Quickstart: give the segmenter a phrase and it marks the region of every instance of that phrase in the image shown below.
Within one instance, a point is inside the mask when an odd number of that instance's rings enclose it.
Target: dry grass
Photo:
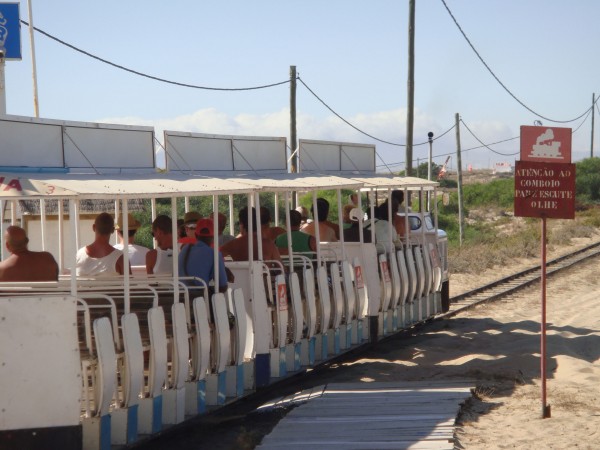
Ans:
[[[486,212],[476,211],[470,215],[470,226],[477,226],[486,231],[485,235],[491,237],[478,239],[475,243],[459,246],[451,245],[449,250],[450,272],[455,273],[473,274],[500,266],[512,265],[516,260],[536,258],[540,255],[541,223],[540,219],[530,219],[516,218],[501,212],[491,210]],[[547,250],[549,254],[557,249],[571,246],[576,239],[583,238],[590,238],[599,233],[600,221],[600,209],[592,209],[576,214],[575,220],[547,220]]]

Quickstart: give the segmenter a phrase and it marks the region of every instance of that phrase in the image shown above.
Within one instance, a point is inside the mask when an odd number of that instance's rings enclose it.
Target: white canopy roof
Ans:
[[[363,184],[362,190],[379,189],[399,189],[418,190],[422,188],[425,190],[432,190],[440,184],[435,181],[431,181],[420,178],[413,177],[384,176],[380,175],[366,176],[362,175],[358,177],[353,177],[354,180]]]
[[[360,189],[363,183],[354,179],[335,176],[333,175],[319,175],[313,173],[309,175],[289,173],[291,174],[277,174],[271,175],[267,178],[258,177],[246,174],[229,179],[242,182],[258,187],[262,191],[279,192],[301,190],[301,191],[310,190],[345,189]]]
[[[269,178],[244,174],[235,177],[219,178],[169,173],[117,175],[34,173],[0,173],[0,199],[81,198],[94,199],[161,198],[176,196],[219,195],[236,194],[269,191],[280,192],[300,190],[304,191],[334,189],[385,189],[389,188],[414,190],[422,187],[426,190],[432,190],[439,183],[418,178],[403,177],[365,176],[358,178],[349,178],[332,175],[305,174],[276,174]]]
[[[121,199],[134,198],[155,198],[177,196],[200,195],[210,195],[253,192],[258,190],[257,186],[243,183],[242,180],[235,180],[201,177],[192,178],[173,174],[160,174],[115,175],[27,174],[0,174],[0,179],[3,175],[5,187],[0,187],[0,199],[74,198],[98,199],[117,198]]]

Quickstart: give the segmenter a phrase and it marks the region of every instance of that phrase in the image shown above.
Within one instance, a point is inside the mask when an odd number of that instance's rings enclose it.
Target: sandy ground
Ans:
[[[540,287],[533,287],[523,294],[492,304],[482,306],[473,311],[414,332],[408,339],[401,335],[382,343],[366,357],[341,364],[339,372],[332,366],[330,376],[322,376],[321,381],[372,381],[472,379],[477,395],[463,408],[458,435],[459,448],[474,449],[505,448],[545,449],[600,448],[600,284],[598,260],[572,269],[566,274],[550,278],[547,289],[547,336],[548,360],[547,403],[551,405],[551,418],[543,419],[540,380]]]
[[[523,293],[492,304],[484,305],[454,318],[437,322],[393,336],[367,351],[327,365],[279,388],[272,396],[289,394],[331,382],[352,382],[438,380],[472,380],[476,395],[462,408],[457,433],[457,448],[474,449],[496,449],[514,448],[535,449],[600,448],[600,260],[593,260],[549,279],[547,288],[548,360],[547,402],[551,407],[551,418],[543,419],[540,380],[540,287],[535,285]],[[214,449],[253,448],[286,412],[272,411],[266,414],[250,413],[256,406],[269,400],[264,396],[246,401],[220,415],[205,418],[194,425],[153,443],[146,448]],[[461,280],[455,275],[452,282],[461,288],[452,293],[482,284],[487,277],[491,281],[503,274],[498,270]],[[521,266],[535,265],[535,261],[522,261]],[[516,271],[516,264],[508,272]]]

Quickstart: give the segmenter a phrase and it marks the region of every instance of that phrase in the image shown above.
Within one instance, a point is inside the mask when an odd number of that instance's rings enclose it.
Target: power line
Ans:
[[[462,153],[483,148],[487,148],[493,152],[505,156],[509,156],[516,155],[517,153],[505,155],[490,148],[490,146],[495,145],[513,140],[520,139],[520,136],[521,135],[486,144],[480,141],[472,132],[466,125],[462,119],[460,120],[470,133],[476,138],[481,145],[460,150]],[[572,130],[572,134],[578,131],[587,120],[591,113],[591,109],[590,109],[583,120],[576,128]],[[448,156],[453,156],[454,152],[446,153],[432,156],[433,159]],[[391,167],[403,165],[406,163],[403,160],[402,162],[388,163],[387,166]],[[598,99],[596,102],[596,107],[600,115],[600,110],[598,106]],[[378,165],[375,167],[382,167],[382,165]]]
[[[575,121],[584,116],[591,109],[588,108],[581,114],[575,118],[570,120],[556,120],[548,118],[536,112],[526,105],[511,92],[492,70],[485,61],[476,49],[460,26],[456,19],[444,0],[441,1],[457,27],[473,51],[485,67],[506,92],[523,107],[535,115],[548,121],[556,123],[567,123]]]
[[[58,38],[34,26],[34,30],[51,39],[63,45],[87,56],[114,67],[134,74],[140,76],[164,83],[185,87],[204,90],[221,91],[243,91],[263,89],[281,85],[289,83],[291,80],[287,80],[275,83],[265,85],[240,88],[222,88],[202,86],[169,80],[144,73],[120,65],[107,60],[81,49]],[[29,26],[28,22],[21,20],[24,25]]]
[[[521,138],[519,135],[515,137],[509,138],[487,144],[484,144],[477,146],[461,150],[462,153],[487,147],[488,146],[495,145],[513,140]],[[448,156],[452,156],[456,153],[452,152],[448,152],[450,153],[445,153],[432,156],[433,159]],[[396,166],[405,164],[405,161],[400,162],[388,164],[390,166]],[[381,166],[376,166],[379,167]]]
[[[378,138],[360,129],[339,114],[314,92],[299,76],[298,79],[303,86],[321,103],[332,113],[341,120],[355,130],[364,135],[379,142],[394,146],[406,147],[406,144],[395,143]],[[447,130],[438,137],[434,139],[434,141],[442,137],[453,129],[455,125],[453,125]],[[429,141],[424,142],[413,145],[418,146],[427,144],[430,142]]]
[[[495,153],[502,156],[512,156],[516,155],[520,153],[519,151],[514,153],[505,153],[499,152],[494,150],[486,144],[481,141],[472,131],[461,118],[460,121],[474,138],[483,146],[494,153]]]

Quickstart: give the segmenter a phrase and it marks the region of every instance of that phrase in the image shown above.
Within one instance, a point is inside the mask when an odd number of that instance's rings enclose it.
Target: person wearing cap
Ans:
[[[186,237],[178,238],[178,242],[181,248],[186,244],[194,244],[196,241],[195,231],[198,220],[202,218],[201,214],[195,211],[189,211],[185,213],[183,221]]]
[[[350,224],[350,228],[344,229],[344,242],[360,242],[359,218],[364,217],[364,214],[361,209],[357,208],[352,208],[348,214],[348,219]],[[363,243],[371,243],[371,231],[368,229],[363,229]]]
[[[196,243],[184,245],[179,256],[179,276],[192,276],[201,279],[208,285],[215,283],[214,250],[212,247],[214,239],[214,224],[213,220],[204,218],[197,221],[195,229]],[[218,265],[219,283],[218,292],[226,292],[228,285],[228,280],[223,257],[220,251],[218,254]],[[212,293],[216,291],[213,286]],[[208,298],[212,298],[211,294]]]
[[[128,214],[128,246],[129,262],[131,266],[145,266],[146,255],[149,249],[140,245],[134,244],[135,235],[138,229],[142,224],[130,214]],[[113,246],[118,250],[124,250],[123,225],[123,215],[121,215],[118,220],[115,228],[117,232],[119,243]]]
[[[301,231],[300,232],[301,218],[301,214],[295,210],[290,210],[289,214],[290,216],[290,225],[292,244],[291,243],[293,253],[307,253],[316,251],[316,239],[312,236]],[[288,234],[286,233],[280,235],[274,240],[280,254],[284,255],[288,255]]]
[[[173,271],[172,255],[173,248],[172,222],[170,217],[165,215],[158,215],[152,223],[152,234],[157,244],[156,249],[149,250],[146,255],[146,270],[147,274],[164,275],[172,275]]]

